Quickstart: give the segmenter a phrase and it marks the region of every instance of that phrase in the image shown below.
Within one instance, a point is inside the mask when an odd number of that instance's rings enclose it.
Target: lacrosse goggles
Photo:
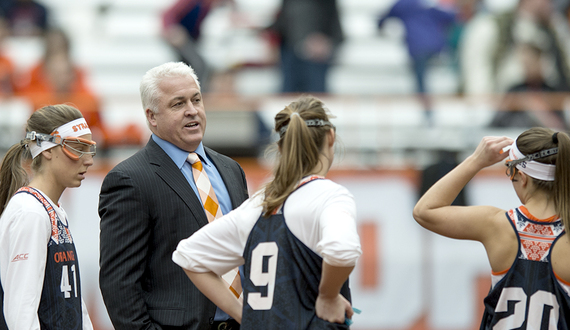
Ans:
[[[54,147],[60,145],[62,146],[62,150],[66,156],[75,161],[79,160],[83,155],[88,154],[92,156],[96,156],[96,142],[78,137],[79,136],[87,134],[92,134],[84,118],[80,118],[59,127],[51,134],[38,133],[34,131],[28,132],[27,131],[25,140],[36,141],[36,143],[29,143],[28,146],[33,158],[40,154],[43,151]]]

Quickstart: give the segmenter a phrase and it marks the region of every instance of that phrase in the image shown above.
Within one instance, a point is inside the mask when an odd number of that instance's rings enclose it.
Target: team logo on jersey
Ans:
[[[56,252],[54,255],[54,261],[57,263],[72,261],[74,261],[76,260],[74,251],[72,250],[67,250],[69,251],[64,251]]]
[[[15,256],[12,260],[12,262],[27,260],[28,260],[28,253],[22,253],[24,254],[19,254]]]

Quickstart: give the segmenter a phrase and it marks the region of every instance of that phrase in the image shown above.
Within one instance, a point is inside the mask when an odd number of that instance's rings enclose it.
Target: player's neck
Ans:
[[[56,183],[52,183],[48,180],[43,179],[40,177],[34,177],[28,185],[39,190],[48,197],[53,203],[58,204],[61,196],[65,188],[60,188]]]
[[[526,201],[524,205],[531,214],[538,219],[546,219],[553,216],[557,214],[555,206],[553,199],[548,199],[545,194],[536,193]]]

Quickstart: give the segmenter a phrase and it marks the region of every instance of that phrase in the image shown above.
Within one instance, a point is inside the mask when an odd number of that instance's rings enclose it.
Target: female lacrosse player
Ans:
[[[570,139],[566,133],[553,131],[545,128],[533,128],[523,132],[514,142],[508,137],[485,137],[472,155],[430,188],[415,206],[413,214],[418,223],[427,229],[450,238],[475,240],[481,242],[486,250],[492,271],[492,287],[484,301],[485,309],[481,329],[567,329],[570,324],[570,265],[568,257],[570,253],[570,242],[566,233],[570,227]],[[482,169],[506,158],[507,174],[522,205],[508,211],[490,206],[451,206],[452,202],[463,187]]]
[[[67,105],[53,105],[44,107],[33,113],[27,121],[26,136],[20,143],[11,147],[4,158],[0,172],[0,281],[3,291],[3,297],[0,301],[4,314],[4,319],[9,329],[93,329],[81,295],[78,262],[73,239],[70,232],[66,213],[58,202],[66,187],[79,187],[93,161],[95,147],[89,127],[79,110]],[[24,164],[31,154],[32,179],[28,181],[28,173]]]

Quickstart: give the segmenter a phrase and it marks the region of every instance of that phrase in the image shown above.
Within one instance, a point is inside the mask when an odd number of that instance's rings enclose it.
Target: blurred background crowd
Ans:
[[[138,97],[138,82],[147,69],[164,62],[181,60],[193,66],[200,79],[208,110],[228,111],[231,124],[240,113],[245,130],[240,138],[248,144],[237,148],[222,135],[211,134],[211,142],[231,151],[234,156],[255,156],[268,134],[263,110],[274,104],[269,100],[301,93],[311,93],[330,99],[330,110],[338,108],[349,117],[364,117],[364,125],[444,128],[452,119],[480,127],[499,128],[543,126],[566,130],[568,122],[566,93],[570,88],[570,6],[568,0],[267,0],[172,0],[159,2],[147,0],[85,0],[76,2],[65,0],[0,0],[0,95],[5,127],[0,144],[4,149],[19,138],[11,135],[25,116],[13,112],[32,111],[45,104],[71,102],[82,111],[93,128],[102,153],[127,146],[136,147],[146,142],[147,135]],[[369,144],[358,142],[359,154],[381,139],[373,131]],[[455,113],[450,115],[443,110],[454,106],[439,100],[458,100]],[[382,118],[370,112],[390,113],[389,118]],[[458,114],[463,109],[477,114]],[[454,149],[435,145],[438,149]]]

